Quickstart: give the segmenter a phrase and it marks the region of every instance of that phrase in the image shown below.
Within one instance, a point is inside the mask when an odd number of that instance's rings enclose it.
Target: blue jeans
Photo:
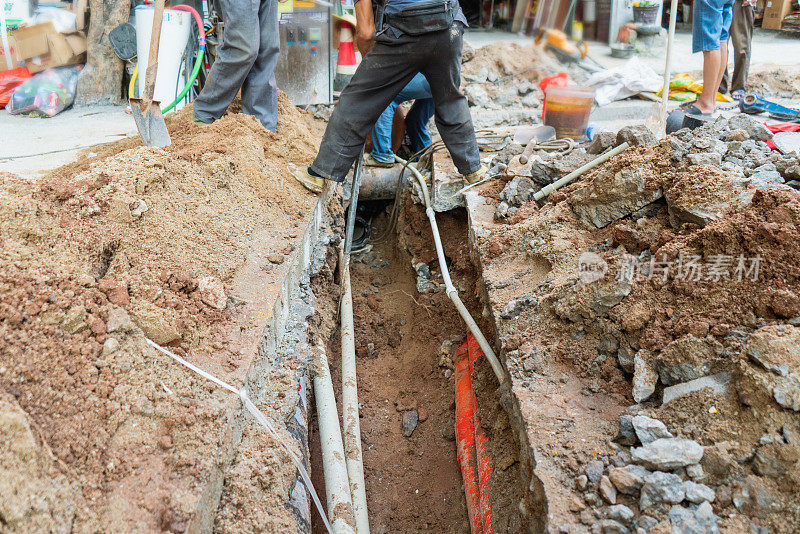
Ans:
[[[372,132],[372,140],[373,146],[371,154],[374,159],[381,162],[394,162],[394,156],[391,146],[391,136],[394,113],[398,105],[409,100],[416,100],[406,118],[407,132],[410,138],[413,152],[418,152],[431,144],[431,139],[427,129],[427,123],[434,113],[434,104],[430,86],[427,80],[421,73],[417,73],[414,77],[400,92],[379,117]]]

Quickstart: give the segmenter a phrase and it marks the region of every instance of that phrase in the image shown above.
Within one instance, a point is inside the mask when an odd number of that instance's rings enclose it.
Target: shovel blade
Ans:
[[[164,147],[171,144],[170,136],[160,109],[159,102],[153,101],[146,105],[143,112],[142,109],[144,101],[140,99],[131,99],[131,108],[137,128],[139,134],[145,146]]]

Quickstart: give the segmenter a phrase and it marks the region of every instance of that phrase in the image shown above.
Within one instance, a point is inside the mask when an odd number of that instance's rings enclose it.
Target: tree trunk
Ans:
[[[78,81],[75,105],[117,104],[122,101],[122,78],[124,62],[116,56],[109,42],[108,34],[116,26],[128,20],[129,16],[130,4],[129,0],[89,0],[90,18],[88,36],[87,64],[81,73]]]

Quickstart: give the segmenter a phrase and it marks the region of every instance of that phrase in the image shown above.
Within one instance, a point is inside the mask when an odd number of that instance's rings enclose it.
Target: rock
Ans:
[[[747,356],[767,373],[758,373],[759,379],[757,383],[771,394],[776,402],[782,407],[796,411],[800,411],[800,328],[789,325],[772,325],[760,328],[748,338],[746,349]]]
[[[716,152],[702,152],[698,153],[689,154],[687,158],[691,164],[696,165],[707,165],[715,167],[721,165],[722,161],[722,158],[720,154]]]
[[[632,520],[634,516],[634,512],[627,506],[620,504],[609,506],[606,512],[606,517],[620,522],[624,524],[628,523]]]
[[[147,301],[138,301],[134,307],[132,314],[136,323],[144,332],[146,336],[156,343],[161,345],[165,345],[181,338],[181,336],[176,324],[176,319],[174,316],[174,311],[165,309]]]
[[[710,388],[715,395],[725,394],[729,390],[732,380],[732,372],[723,372],[717,374],[705,376],[700,378],[665,388],[663,392],[662,402],[665,404],[675,399],[703,389]]]
[[[694,464],[686,467],[686,473],[692,480],[696,481],[704,479],[705,475],[702,466],[699,464]]]
[[[436,173],[434,177],[433,189],[431,195],[432,206],[435,212],[446,212],[460,207],[464,207],[464,196],[459,191],[463,188],[465,184],[460,176],[456,177],[445,173]]]
[[[282,254],[276,253],[272,253],[267,255],[267,260],[271,263],[276,264],[280,264],[284,263],[286,257]]]
[[[620,145],[624,142],[628,142],[630,146],[643,145],[653,145],[657,143],[657,139],[650,129],[646,125],[640,124],[641,125],[628,126],[624,127],[618,131],[616,138],[616,145]]]
[[[698,463],[703,457],[704,448],[695,441],[681,438],[661,438],[637,448],[632,449],[631,453],[634,462],[650,469],[659,470],[670,470]]]
[[[750,204],[752,198],[753,190],[748,188],[751,182],[743,177],[740,172],[708,169],[703,175],[695,173],[688,173],[677,179],[665,193],[670,217],[670,223],[673,228],[680,228],[683,223],[690,223],[704,226],[728,213],[732,210]],[[715,176],[708,176],[711,172]],[[715,165],[719,164],[706,162]]]
[[[115,306],[111,306],[108,313],[108,318],[106,326],[108,332],[129,332],[135,330],[136,326],[126,311],[122,308]]]
[[[85,307],[80,304],[69,309],[66,313],[60,324],[61,328],[68,333],[73,334],[78,333],[90,327],[87,321],[87,312]]]
[[[749,115],[740,113],[731,117],[728,121],[728,125],[729,129],[734,130],[740,129],[744,131],[750,139],[758,141],[766,141],[772,138],[773,134],[766,127],[761,121]]]
[[[609,479],[617,490],[621,493],[628,495],[636,495],[641,488],[644,482],[643,477],[634,470],[626,467],[612,469],[609,474]]]
[[[597,132],[593,137],[591,142],[587,149],[587,153],[594,155],[599,155],[615,145],[617,135],[612,132]]]
[[[533,197],[533,193],[537,189],[531,179],[524,176],[516,176],[510,181],[506,185],[499,195],[501,199],[511,206],[519,206],[526,202],[530,201]]]
[[[647,187],[646,176],[641,170],[634,168],[625,168],[617,172],[608,171],[597,173],[592,181],[582,188],[574,191],[570,200],[573,210],[581,220],[598,228],[602,228],[615,221],[627,216],[662,197],[663,193],[662,188],[652,189]]]
[[[715,498],[715,493],[713,489],[703,484],[696,483],[691,481],[684,482],[685,499],[690,502],[697,504],[707,501],[709,502],[713,502]]]
[[[466,63],[473,59],[475,55],[475,50],[468,42],[462,42],[462,51],[461,64]]]
[[[650,516],[646,515],[642,515],[637,519],[636,524],[639,529],[649,532],[659,523],[656,519]]]
[[[511,319],[516,317],[522,313],[526,309],[536,302],[535,296],[527,295],[511,300],[501,311],[501,318],[506,319]]]
[[[669,344],[655,360],[655,365],[662,383],[666,386],[687,382],[703,377],[709,373],[714,363],[722,352],[722,344],[710,337],[702,339],[689,335]]]
[[[104,343],[101,354],[104,358],[112,354],[118,350],[120,346],[119,342],[116,338],[112,337],[108,337]]]
[[[633,374],[635,370],[634,357],[634,353],[630,350],[626,348],[622,347],[618,349],[616,356],[620,367],[624,372],[629,374]]]
[[[738,511],[749,516],[756,517],[763,517],[768,514],[775,503],[775,496],[771,494],[767,488],[757,476],[750,475],[743,480],[736,482],[733,487],[731,494],[732,502]]]
[[[98,281],[97,286],[99,290],[103,292],[111,303],[120,306],[126,306],[130,304],[127,282],[116,280],[108,277],[104,277]]]
[[[673,534],[715,534],[720,531],[717,524],[718,518],[714,513],[711,505],[707,502],[705,502],[693,510],[679,506],[670,507],[669,518]]]
[[[646,416],[639,415],[632,418],[632,423],[637,436],[643,445],[661,438],[673,438],[673,436],[667,429],[663,422],[657,420]]]
[[[644,511],[657,504],[665,503],[670,504],[677,504],[684,500],[685,495],[683,483],[679,475],[657,471],[646,476],[641,490],[640,501],[640,509]]]
[[[199,279],[197,290],[201,301],[212,308],[219,310],[225,309],[228,300],[226,294],[223,284],[218,278],[211,276],[204,276]]]
[[[623,445],[635,445],[638,439],[634,430],[632,422],[633,416],[627,414],[623,414],[619,416],[620,424],[620,429],[615,441]]]
[[[597,484],[599,483],[604,471],[604,465],[602,461],[598,460],[593,460],[588,463],[585,469],[585,472],[588,478],[592,483]]]
[[[404,436],[409,437],[411,436],[416,428],[419,421],[419,413],[415,410],[408,410],[403,413],[401,421],[401,425]]]
[[[592,530],[592,534],[629,534],[629,529],[619,522],[612,519],[603,519],[593,524],[591,528]]]
[[[535,93],[530,93],[523,98],[521,102],[523,106],[531,108],[539,108],[541,104],[539,99]]]
[[[636,402],[642,402],[650,397],[654,392],[659,377],[649,358],[644,357],[650,354],[646,351],[641,350],[636,353],[634,360],[634,367],[635,367],[633,379],[632,390],[633,397]]]
[[[576,479],[576,488],[580,490],[580,491],[584,491],[587,488],[588,484],[588,476],[584,474],[579,476]]]
[[[133,218],[138,218],[145,213],[149,209],[147,204],[144,200],[140,199],[133,203],[133,207],[130,209],[130,213]]]
[[[491,103],[491,99],[483,86],[476,84],[470,84],[465,87],[463,91],[467,99],[470,106],[489,107]]]
[[[598,489],[601,496],[605,500],[610,504],[616,504],[617,492],[615,488],[612,484],[608,476],[603,475],[600,480]]]

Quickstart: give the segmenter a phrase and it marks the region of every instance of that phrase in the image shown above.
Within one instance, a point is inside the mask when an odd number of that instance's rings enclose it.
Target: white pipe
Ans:
[[[356,361],[354,337],[353,307],[349,265],[350,254],[345,254],[342,247],[339,252],[343,291],[340,310],[341,315],[342,401],[342,414],[346,465],[355,516],[356,534],[369,534],[369,525],[360,434],[359,407],[357,385]]]
[[[435,216],[435,212],[432,208],[430,198],[424,178],[414,166],[409,164],[407,166],[415,176],[422,192],[427,214],[431,227],[438,259],[447,295],[455,305],[459,313],[475,337],[491,366],[500,384],[505,383],[505,373],[501,363],[475,321],[461,300],[456,289],[452,283],[447,265]]]
[[[660,113],[659,132],[659,138],[664,138],[666,135],[667,109],[667,105],[669,97],[669,86],[671,74],[671,54],[675,31],[677,14],[678,0],[671,0],[669,25],[664,72],[664,79],[662,89],[662,100]]]
[[[327,503],[329,519],[335,534],[355,534],[355,522],[346,465],[341,431],[329,367],[324,347],[318,345],[318,355],[317,372],[313,380],[320,436]]]
[[[629,147],[628,142],[624,142],[618,146],[601,155],[558,180],[546,186],[539,191],[535,192],[533,196],[534,200],[539,200],[547,195],[571,182],[584,173],[594,168],[607,160],[623,151]]]

